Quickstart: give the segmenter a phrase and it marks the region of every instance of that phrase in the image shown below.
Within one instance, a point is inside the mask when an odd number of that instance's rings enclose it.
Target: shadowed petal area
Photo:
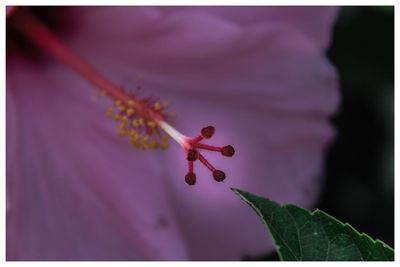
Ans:
[[[150,249],[141,249],[158,258],[184,258],[208,260],[236,260],[245,255],[256,255],[271,250],[272,245],[258,219],[248,207],[237,199],[228,188],[232,186],[277,200],[308,206],[312,205],[318,195],[324,149],[335,134],[327,120],[337,107],[338,96],[335,72],[323,55],[336,9],[324,8],[257,8],[257,10],[236,8],[114,8],[68,8],[76,28],[64,38],[81,55],[109,78],[127,88],[133,88],[138,84],[143,85],[143,96],[153,95],[168,100],[178,115],[176,128],[188,135],[197,135],[202,127],[213,124],[217,130],[210,143],[221,145],[233,144],[237,153],[231,158],[225,158],[218,154],[205,154],[210,162],[228,174],[224,183],[216,183],[207,169],[195,162],[196,186],[188,187],[184,180],[186,169],[185,155],[176,143],[165,153],[154,151],[141,152],[131,149],[126,141],[115,136],[115,126],[102,117],[106,104],[89,102],[91,92],[88,85],[61,66],[48,66],[45,81],[35,81],[35,75],[42,75],[39,71],[33,72],[23,63],[30,78],[14,75],[19,84],[15,97],[23,112],[20,132],[25,133],[24,150],[20,152],[24,167],[31,173],[38,173],[34,179],[52,181],[49,177],[62,175],[58,180],[65,192],[78,192],[72,200],[79,199],[91,212],[88,221],[104,218],[105,222],[84,239],[97,244],[102,252],[106,242],[96,239],[105,225],[115,224],[123,232],[114,232],[114,227],[107,227],[110,240],[119,248],[104,258],[128,258],[126,250],[135,251],[143,243],[137,240],[145,238]],[[165,227],[165,217],[169,226],[162,237],[157,237],[147,223],[158,219]],[[38,168],[45,163],[38,156],[31,161],[37,150],[50,163],[47,168]],[[25,194],[39,203],[48,203],[34,194],[30,188]],[[36,192],[48,192],[42,195],[50,200],[58,197],[38,186]],[[91,208],[99,201],[109,208]],[[86,254],[82,251],[82,256],[97,254],[90,248]],[[57,210],[54,201],[49,201],[53,212]],[[151,254],[156,243],[159,254]],[[38,225],[48,221],[40,217]],[[29,179],[23,172],[19,179]],[[124,231],[138,233],[127,236]],[[144,214],[147,219],[137,221]],[[161,218],[158,212],[167,212]],[[15,194],[21,193],[13,186]],[[55,255],[59,250],[52,248]],[[74,209],[72,215],[80,212]]]

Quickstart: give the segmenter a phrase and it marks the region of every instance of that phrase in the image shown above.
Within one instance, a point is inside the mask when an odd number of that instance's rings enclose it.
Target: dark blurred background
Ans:
[[[357,229],[383,241],[394,248],[394,7],[344,7],[341,12],[334,29],[333,41],[327,55],[336,67],[339,74],[342,97],[341,106],[334,120],[338,133],[337,139],[327,155],[325,188],[317,207],[329,213],[344,222],[348,222]]]
[[[332,42],[327,54],[337,69],[339,76],[342,100],[339,110],[332,120],[337,130],[337,137],[327,154],[324,187],[319,201],[315,206],[344,222],[348,222],[360,232],[365,232],[373,238],[378,238],[394,248],[394,7],[362,7],[343,7],[335,24]],[[275,253],[261,258],[247,260],[280,260]]]

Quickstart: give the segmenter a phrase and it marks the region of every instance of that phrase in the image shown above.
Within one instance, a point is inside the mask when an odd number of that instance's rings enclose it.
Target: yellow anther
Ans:
[[[127,123],[129,120],[127,116],[122,116],[122,121],[123,123]]]
[[[134,107],[134,103],[135,104],[133,100],[129,100],[128,99],[127,104],[129,107]]]
[[[140,136],[138,132],[134,130],[131,129],[129,132],[129,137],[130,135],[131,139],[136,139],[134,140],[139,139]]]
[[[162,147],[160,148],[164,150],[168,149],[169,145],[169,143],[167,142],[162,142],[160,146]]]
[[[152,149],[153,147],[155,150],[158,146],[158,144],[157,140],[153,140],[150,145]]]
[[[111,107],[109,107],[106,112],[106,116],[111,117],[113,113],[114,109]]]
[[[126,113],[128,117],[134,114],[135,112],[133,108],[128,108],[130,109],[127,109]]]
[[[139,136],[133,136],[135,137],[131,137],[130,140],[132,144],[140,142],[139,141]]]
[[[140,144],[140,140],[137,138],[131,138],[131,144],[135,145],[136,144]]]
[[[135,128],[139,127],[138,119],[133,119],[132,122],[132,126]]]
[[[147,123],[148,127],[153,128],[157,127],[156,126],[156,123],[153,121],[148,121]]]
[[[115,114],[114,117],[114,121],[118,121],[121,117],[121,115],[119,114]]]
[[[158,101],[154,103],[152,107],[153,111],[148,112],[145,108],[142,115],[142,109],[141,102],[135,102],[134,97],[130,100],[124,101],[118,100],[114,101],[114,105],[106,110],[106,116],[113,116],[113,118],[118,124],[118,135],[125,136],[133,147],[143,150],[150,149],[159,149],[166,150],[169,146],[169,136],[165,135],[159,136],[158,127],[159,126],[157,122],[153,120],[152,113],[157,110],[158,115],[168,117],[168,115],[164,109],[169,103],[164,101],[162,103]],[[176,116],[175,112],[172,116]],[[148,108],[148,105],[143,107]]]
[[[126,107],[122,105],[118,106],[118,107],[121,112],[124,112],[126,109]]]
[[[107,91],[105,90],[101,90],[100,92],[100,96],[107,96]]]
[[[161,105],[158,101],[154,103],[154,109],[156,110],[160,110],[161,109]]]

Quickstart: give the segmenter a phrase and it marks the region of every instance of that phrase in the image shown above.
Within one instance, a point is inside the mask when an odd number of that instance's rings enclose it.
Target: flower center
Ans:
[[[196,176],[193,170],[193,162],[198,160],[211,171],[215,180],[219,182],[225,180],[225,173],[213,167],[198,150],[206,150],[219,152],[224,156],[233,156],[234,150],[232,146],[218,147],[205,144],[201,142],[204,139],[208,139],[212,137],[215,131],[214,127],[210,126],[203,128],[200,135],[194,138],[190,138],[180,133],[171,125],[174,121],[175,115],[166,113],[167,103],[162,104],[157,100],[153,98],[145,98],[141,99],[134,94],[125,92],[121,87],[108,80],[98,72],[88,63],[81,58],[65,44],[46,28],[46,26],[30,13],[28,9],[20,7],[6,20],[15,30],[28,40],[53,56],[66,66],[72,69],[100,90],[100,95],[109,97],[114,100],[114,105],[106,110],[106,115],[113,118],[119,125],[119,135],[128,137],[133,146],[140,149],[158,148],[165,149],[169,147],[168,140],[170,137],[180,144],[187,154],[188,170],[185,180],[189,185],[194,185],[196,181]]]

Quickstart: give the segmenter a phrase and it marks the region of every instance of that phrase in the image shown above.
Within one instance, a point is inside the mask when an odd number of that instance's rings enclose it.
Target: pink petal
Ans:
[[[296,11],[294,17],[292,9],[258,8],[253,22],[249,10],[240,11],[222,8],[216,9],[195,9],[191,11],[162,8],[71,8],[71,12],[78,27],[65,38],[85,58],[113,80],[133,88],[138,82],[144,86],[144,91],[167,99],[178,114],[178,128],[188,134],[197,134],[201,127],[211,124],[217,126],[217,133],[212,143],[224,145],[230,143],[236,146],[237,153],[231,160],[210,154],[210,161],[228,173],[227,182],[219,184],[213,181],[208,171],[196,164],[198,185],[189,188],[183,181],[186,167],[181,149],[175,145],[156,166],[160,166],[160,176],[153,175],[155,167],[145,163],[135,165],[133,169],[143,168],[140,175],[145,181],[168,182],[164,190],[172,193],[179,222],[192,259],[239,259],[241,255],[261,253],[272,248],[264,228],[252,211],[227,188],[233,186],[278,200],[310,206],[318,195],[318,180],[323,152],[333,133],[326,118],[336,109],[338,99],[334,71],[322,54],[321,48],[326,46],[334,13],[328,9],[313,9],[314,13],[305,8]],[[124,141],[110,135],[104,143],[114,140],[110,150],[114,148],[126,158],[136,155],[151,163],[151,157],[160,157],[158,152],[135,152],[116,144]],[[114,127],[103,123],[100,110],[93,111],[93,104],[84,103],[84,114],[100,124],[90,136],[97,135],[102,127],[108,132]],[[129,169],[129,163],[111,158],[99,173],[106,177],[116,163],[120,169]],[[122,198],[117,190],[128,190],[114,186],[115,190],[106,190],[101,194],[108,194],[110,201]],[[102,154],[98,147],[103,145],[101,141],[94,145],[94,155]],[[75,88],[75,102],[83,101],[79,90]],[[127,202],[137,201],[137,196],[133,194],[125,198]],[[91,146],[89,136],[81,146]],[[137,74],[145,76],[143,80],[136,80]],[[83,125],[86,133],[91,125]],[[80,169],[73,174],[79,178]],[[267,13],[270,20],[262,20]],[[325,12],[330,16],[318,16]],[[94,161],[85,163],[90,167]]]
[[[228,186],[239,187],[277,200],[310,206],[318,196],[321,161],[326,144],[333,137],[333,132],[326,119],[336,109],[338,98],[334,71],[325,58],[321,56],[321,46],[316,43],[323,36],[313,36],[296,28],[283,26],[278,23],[243,26],[209,13],[165,12],[165,9],[145,8],[127,10],[116,8],[103,13],[101,9],[82,18],[85,22],[73,41],[74,45],[92,61],[96,61],[105,73],[113,74],[124,84],[134,84],[137,73],[144,74],[144,81],[140,81],[146,91],[169,100],[178,114],[178,128],[189,134],[195,135],[204,126],[211,124],[217,126],[218,134],[213,142],[222,144],[233,143],[238,151],[233,159],[223,159],[219,156],[210,156],[217,167],[226,170],[229,176],[227,183],[216,184],[206,169],[196,165],[199,181],[196,187],[188,189],[182,178],[186,172],[181,149],[177,146],[172,149],[177,157],[164,167],[169,167],[177,209],[193,259],[238,259],[240,255],[261,253],[271,248],[271,243],[267,241],[265,230],[255,215],[228,190]],[[109,23],[93,34],[89,34],[89,30],[97,21],[112,21],[119,25],[117,32]],[[330,25],[327,21],[315,19],[312,24],[319,25],[319,32],[327,33]],[[96,56],[98,51],[89,49],[92,43],[100,43],[102,58]]]
[[[339,7],[313,6],[308,7],[290,6],[285,7],[277,6],[271,6],[269,7],[196,7],[176,7],[180,12],[185,13],[190,12],[212,14],[218,17],[224,18],[225,20],[242,25],[247,27],[257,25],[275,24],[282,28],[289,28],[301,31],[308,37],[325,49],[329,43],[332,28],[331,26],[335,19]]]
[[[177,73],[183,73],[183,78],[171,86],[172,78],[166,82],[170,88],[159,83],[160,91],[177,93],[176,107],[177,114],[184,114],[187,119],[183,118],[178,120],[178,126],[187,133],[194,134],[202,127],[209,124],[217,126],[217,134],[212,142],[221,145],[234,144],[237,154],[231,159],[210,155],[211,162],[218,168],[226,170],[228,177],[225,184],[215,184],[209,172],[198,163],[195,168],[199,179],[196,188],[189,190],[175,178],[177,170],[184,175],[186,167],[177,161],[170,174],[175,186],[176,200],[185,235],[191,242],[191,256],[195,259],[237,259],[237,255],[256,255],[273,248],[263,225],[246,205],[241,206],[237,204],[237,197],[227,190],[227,186],[241,188],[282,202],[299,204],[308,207],[312,206],[318,196],[323,155],[328,141],[332,139],[333,132],[327,120],[328,115],[334,111],[337,105],[338,95],[334,71],[313,45],[311,41],[295,32],[266,29],[264,32],[257,29],[255,33],[249,30],[231,40],[224,42],[238,44],[225,47],[224,61],[216,57],[212,63],[199,70],[187,63],[185,68],[173,69]],[[209,45],[204,45],[211,53],[213,48],[220,49],[211,39]],[[190,22],[183,23],[189,28]],[[225,35],[220,32],[218,39]],[[215,25],[209,28],[219,29]],[[185,44],[188,48],[194,44]]]
[[[186,251],[165,187],[165,181],[159,178],[163,175],[163,170],[158,167],[157,155],[137,151],[130,147],[128,142],[115,134],[115,125],[104,116],[104,102],[95,103],[91,98],[97,94],[92,87],[75,74],[58,63],[34,64],[13,56],[8,65],[9,75],[7,81],[7,103],[16,103],[16,114],[8,113],[7,123],[11,123],[11,118],[16,119],[16,129],[7,133],[7,145],[12,146],[7,151],[7,157],[10,161],[7,176],[7,202],[8,206],[7,260],[89,260],[186,259]]]
[[[73,34],[70,41],[78,51],[85,51],[83,56],[95,64],[97,68],[127,87],[140,83],[144,85],[147,94],[154,92],[157,96],[164,94],[169,101],[171,93],[189,92],[197,96],[211,93],[217,97],[226,98],[227,94],[242,97],[244,92],[251,98],[248,92],[258,93],[264,90],[268,97],[262,103],[268,108],[289,110],[293,112],[304,111],[331,114],[336,107],[337,99],[336,91],[331,89],[335,84],[329,76],[333,70],[325,58],[321,57],[321,50],[312,39],[295,29],[283,27],[275,24],[250,27],[242,27],[220,18],[209,15],[174,13],[165,13],[153,8],[102,8],[90,10],[84,9],[74,9],[75,20],[83,22]],[[306,79],[313,85],[309,88],[302,86]],[[290,75],[290,79],[282,79],[282,73]],[[145,80],[139,81],[135,78],[139,75],[143,75]],[[250,78],[244,79],[234,74],[239,73]],[[262,81],[252,82],[253,77],[259,80],[261,75]],[[102,28],[94,32],[90,30],[94,27]],[[105,25],[99,25],[99,21],[107,21]],[[244,60],[238,61],[237,56],[241,56]],[[154,84],[154,89],[146,83]],[[224,87],[219,84],[222,79]],[[238,79],[242,84],[237,85]],[[163,86],[169,87],[167,91]],[[227,87],[226,82],[231,83]]]

